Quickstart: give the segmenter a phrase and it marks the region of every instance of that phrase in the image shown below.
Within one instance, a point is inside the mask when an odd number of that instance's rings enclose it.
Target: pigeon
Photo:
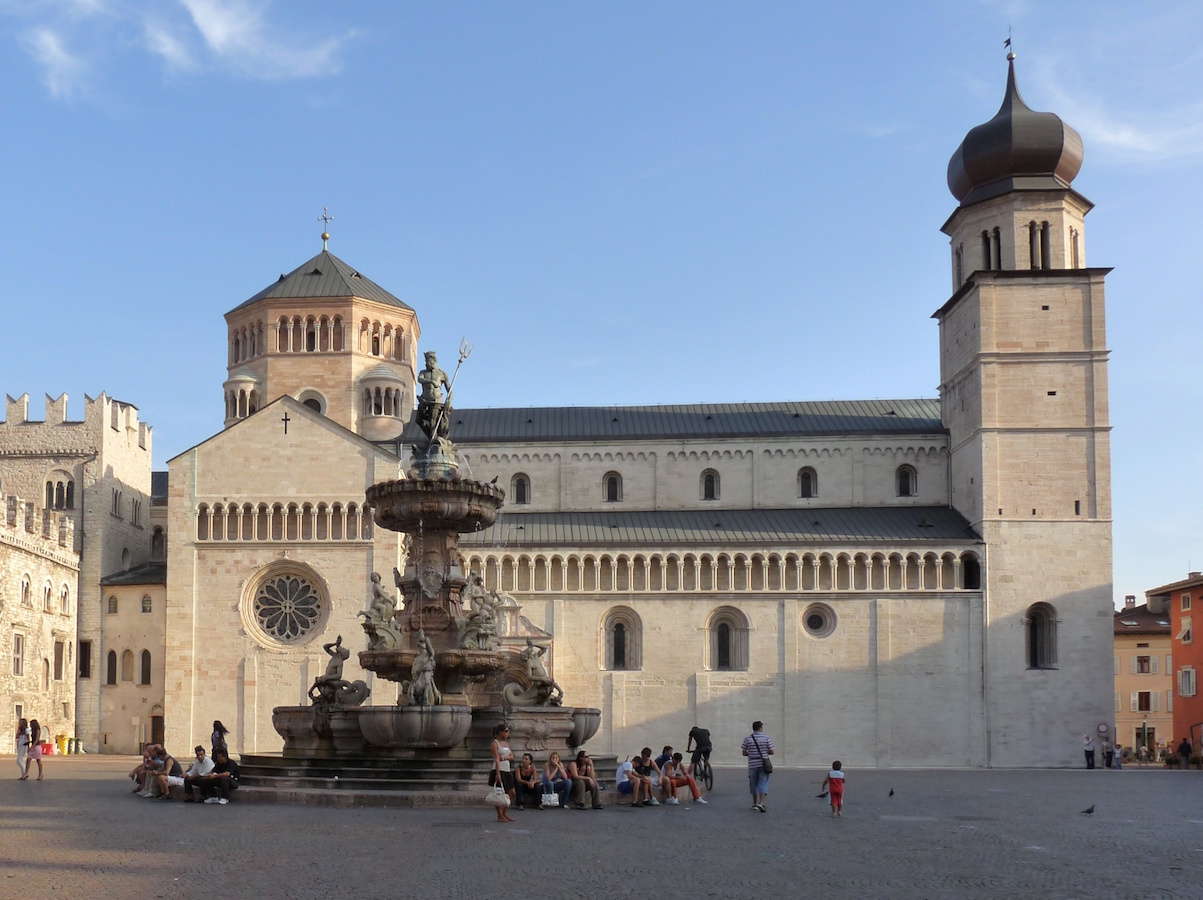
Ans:
[[[889,796],[891,797],[894,796],[894,790],[891,788],[888,795]]]
[[[829,792],[827,791],[824,791],[816,796],[817,798],[822,799],[827,797]]]
[[[499,477],[500,476],[495,476],[490,480],[489,484],[494,485],[496,485],[498,481]]]
[[[1095,805],[1092,805],[1086,809],[1081,811],[1081,814],[1090,815],[1094,813],[1095,809]]]

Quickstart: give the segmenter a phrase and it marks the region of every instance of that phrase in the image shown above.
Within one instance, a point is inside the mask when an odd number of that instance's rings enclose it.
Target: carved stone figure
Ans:
[[[368,610],[359,613],[364,619],[362,626],[368,637],[368,650],[373,651],[395,649],[402,646],[402,632],[395,616],[398,604],[396,599],[388,594],[381,586],[381,576],[377,573],[371,573],[372,595]]]
[[[467,649],[497,650],[497,616],[496,593],[490,594],[486,593],[479,575],[473,573],[463,594],[463,599],[468,603],[469,607],[465,615],[460,618],[457,637],[457,646]]]
[[[502,692],[504,701],[507,706],[558,706],[562,705],[563,692],[555,682],[550,680],[544,683],[534,684],[527,688],[513,681],[504,687]]]
[[[381,577],[379,573],[373,572],[370,577],[372,584],[372,598],[369,608],[370,618],[385,620],[391,619],[397,608],[397,600],[385,592],[381,586]]]
[[[316,678],[308,693],[310,699],[314,705],[326,708],[335,707],[351,707],[361,705],[370,696],[370,689],[364,681],[348,682],[342,678],[343,666],[351,652],[342,646],[342,636],[338,635],[336,641],[323,645],[323,649],[330,657],[325,673]]]
[[[419,652],[412,665],[411,670],[412,679],[409,684],[408,691],[410,705],[433,706],[441,703],[441,695],[434,683],[435,663],[433,646],[423,630],[418,630],[418,642]]]

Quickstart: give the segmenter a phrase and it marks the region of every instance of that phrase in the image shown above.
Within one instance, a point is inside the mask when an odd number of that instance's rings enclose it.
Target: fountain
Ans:
[[[330,785],[345,789],[338,771],[393,773],[404,789],[421,791],[424,780],[434,798],[483,782],[491,765],[491,737],[495,724],[508,722],[514,753],[531,752],[542,759],[553,750],[566,756],[594,735],[600,724],[600,709],[564,707],[562,691],[542,661],[548,649],[528,636],[520,649],[512,629],[518,606],[510,596],[486,589],[480,576],[461,569],[458,536],[493,526],[505,495],[497,486],[462,478],[449,430],[453,379],[439,368],[434,352],[426,353],[416,420],[427,440],[415,448],[407,477],[375,484],[365,492],[377,526],[405,534],[410,548],[403,572],[393,569],[397,598],[383,589],[381,575],[372,573],[370,606],[360,614],[368,647],[358,654],[360,665],[381,680],[399,684],[397,704],[364,706],[370,692],[365,683],[343,680],[342,663],[350,656],[341,639],[324,646],[331,663],[310,689],[311,706],[276,707],[272,723],[284,739],[283,763],[295,773],[321,772]],[[262,758],[254,757],[245,784],[268,786],[270,779],[255,769]],[[455,375],[471,350],[463,343]]]

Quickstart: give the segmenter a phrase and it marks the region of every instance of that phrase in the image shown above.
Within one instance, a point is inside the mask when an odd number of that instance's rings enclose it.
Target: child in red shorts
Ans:
[[[840,760],[836,760],[832,763],[832,767],[821,787],[830,791],[830,803],[832,811],[832,817],[842,817],[842,801],[845,779]]]

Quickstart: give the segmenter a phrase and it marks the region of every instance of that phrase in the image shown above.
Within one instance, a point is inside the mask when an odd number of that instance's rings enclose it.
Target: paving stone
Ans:
[[[812,896],[824,898],[1129,897],[1198,898],[1203,874],[1203,773],[1156,770],[849,770],[844,818],[831,820],[826,802],[816,798],[824,771],[779,769],[772,775],[768,815],[751,812],[744,770],[720,767],[709,804],[636,809],[514,811],[515,824],[498,825],[490,808],[341,808],[240,803],[223,806],[150,801],[133,796],[126,775],[137,760],[111,757],[47,757],[45,782],[18,782],[11,755],[0,764],[0,897],[225,898],[476,898],[488,896],[535,898],[764,898]]]

